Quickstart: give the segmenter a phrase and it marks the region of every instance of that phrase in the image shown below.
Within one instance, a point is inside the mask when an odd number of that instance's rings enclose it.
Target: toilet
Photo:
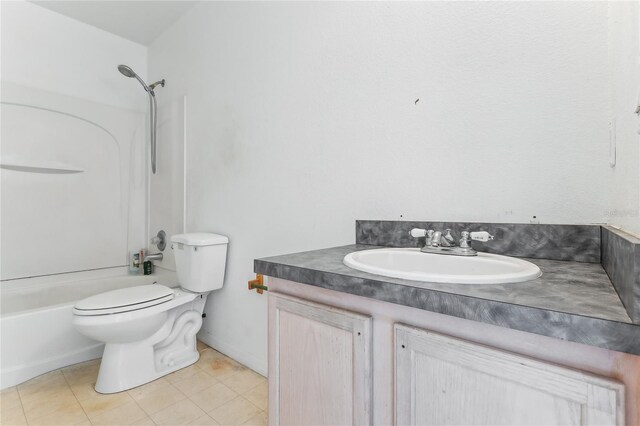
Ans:
[[[73,311],[73,324],[77,331],[90,338],[106,343],[95,388],[97,392],[105,394],[119,392],[139,386],[194,363],[200,358],[196,346],[196,335],[202,324],[202,316],[208,293],[223,286],[228,240],[226,236],[208,233],[175,234],[171,239],[175,259],[179,288],[171,288],[158,284],[145,285],[115,290],[95,295],[77,302]]]

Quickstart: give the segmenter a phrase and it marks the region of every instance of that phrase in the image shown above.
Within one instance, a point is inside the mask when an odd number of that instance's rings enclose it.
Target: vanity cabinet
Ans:
[[[640,357],[484,324],[280,279],[269,278],[269,421],[270,425],[524,425],[635,425],[640,418],[637,408],[640,386]],[[630,403],[625,412],[625,396]]]
[[[395,416],[397,425],[611,425],[622,424],[623,414],[622,399],[623,387],[616,382],[562,367],[405,325],[395,324]]]
[[[371,385],[372,379],[371,356],[371,317],[283,295],[271,293],[269,297],[269,425],[362,425],[371,424]]]

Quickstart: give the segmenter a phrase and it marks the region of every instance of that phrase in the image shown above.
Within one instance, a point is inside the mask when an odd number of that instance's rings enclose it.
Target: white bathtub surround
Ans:
[[[0,357],[1,361],[0,378],[0,388],[4,389],[49,371],[72,364],[101,357],[103,348],[102,343],[81,335],[73,327],[71,322],[73,306],[78,299],[94,295],[106,291],[152,283],[157,280],[173,287],[176,282],[175,274],[163,276],[128,276],[126,266],[110,269],[55,275],[26,279],[3,281],[0,287],[1,312],[0,321]]]
[[[145,162],[144,115],[136,111],[119,108],[3,82],[1,103],[3,120],[0,170],[2,182],[2,280],[113,267],[127,265],[128,246],[141,247],[145,240],[144,218]]]
[[[191,233],[171,236],[171,248],[175,253],[177,275],[180,288],[173,289],[157,284],[123,289],[99,294],[78,302],[73,309],[73,326],[82,334],[106,344],[95,389],[101,393],[114,393],[133,388],[152,381],[196,362],[198,358],[196,335],[202,324],[202,316],[207,297],[210,292],[222,288],[224,280],[228,238],[221,235],[206,233]]]

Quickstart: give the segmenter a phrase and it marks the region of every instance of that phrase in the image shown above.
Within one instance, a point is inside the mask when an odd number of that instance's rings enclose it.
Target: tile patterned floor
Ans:
[[[15,387],[4,390],[0,395],[0,424],[4,426],[101,425],[119,426],[128,425],[267,425],[267,382],[265,378],[222,354],[198,342],[201,357],[197,363],[150,383],[128,391],[109,395],[98,394],[93,388],[99,367],[99,360],[77,364],[45,374]]]

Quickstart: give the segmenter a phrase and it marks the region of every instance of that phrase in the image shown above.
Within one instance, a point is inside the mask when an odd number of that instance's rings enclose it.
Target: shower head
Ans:
[[[120,73],[127,77],[137,79],[147,92],[151,93],[152,95],[153,91],[153,90],[149,88],[145,82],[128,66],[122,64],[117,67]]]
[[[150,85],[146,84],[129,66],[121,64],[117,67],[119,72],[129,78],[135,78],[142,85],[149,96],[150,104],[150,128],[151,150],[151,160],[152,172],[156,174],[156,137],[157,115],[157,106],[154,89],[159,85],[164,88],[165,84],[165,80],[163,79],[155,82]]]
[[[136,76],[136,74],[129,66],[123,65],[118,65],[118,68],[119,72],[125,76],[130,78]]]

